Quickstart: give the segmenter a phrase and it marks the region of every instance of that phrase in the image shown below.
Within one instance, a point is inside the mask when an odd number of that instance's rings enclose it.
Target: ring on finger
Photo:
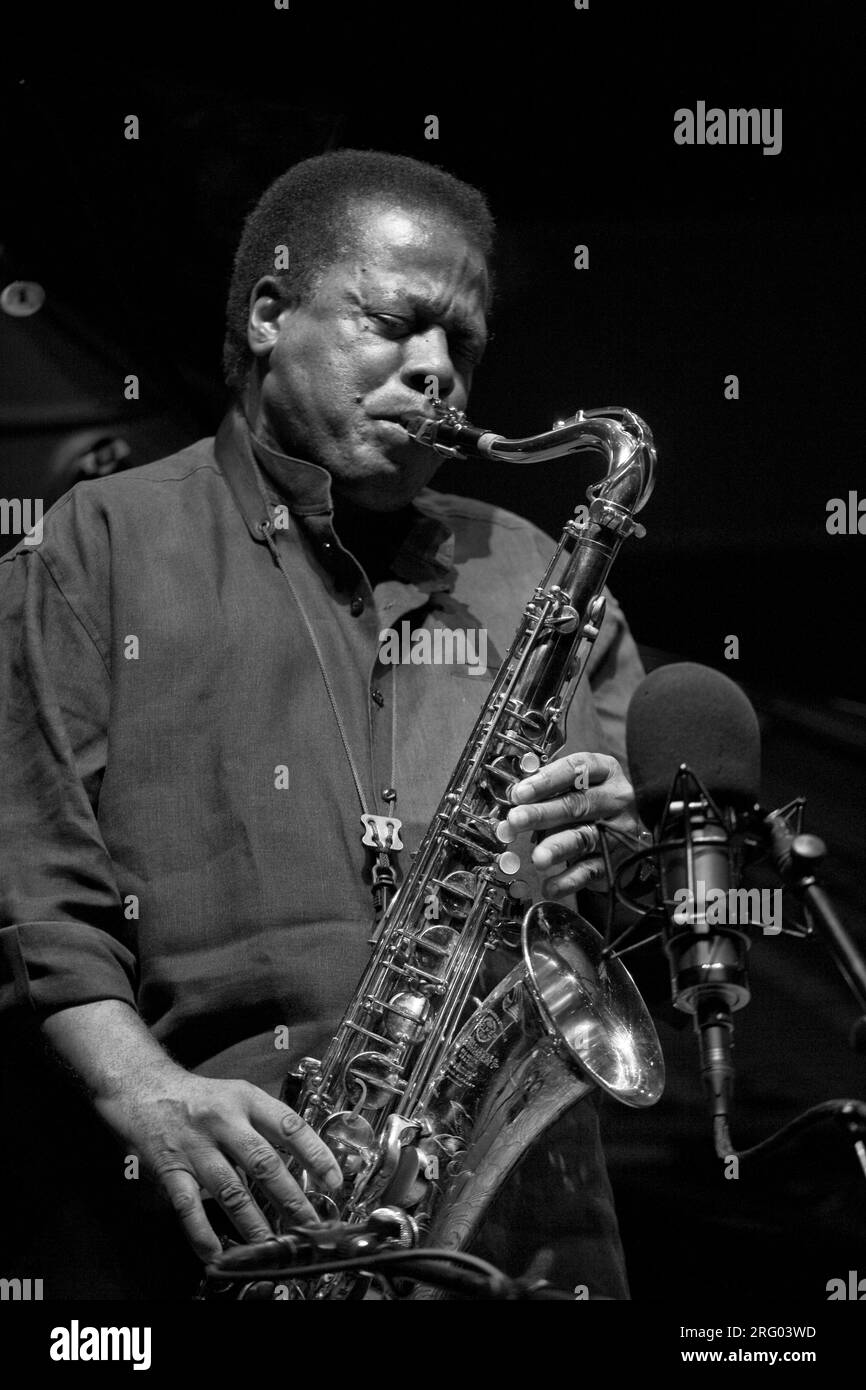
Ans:
[[[544,885],[544,892],[565,892],[578,891],[589,884],[603,878],[605,874],[605,867],[602,860],[591,859],[566,866],[555,866],[559,871],[545,876]]]
[[[589,855],[595,853],[599,845],[600,835],[597,825],[592,824],[578,826],[573,828],[573,832],[577,835],[580,843],[576,848],[576,852],[582,855]]]

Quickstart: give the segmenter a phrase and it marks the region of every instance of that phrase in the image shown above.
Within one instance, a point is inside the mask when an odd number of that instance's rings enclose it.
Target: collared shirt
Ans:
[[[340,1020],[369,952],[372,901],[360,813],[384,810],[383,789],[397,788],[405,862],[417,847],[554,546],[549,537],[516,515],[476,501],[426,490],[416,498],[389,576],[374,588],[335,534],[328,472],[254,442],[242,415],[232,411],[217,434],[161,461],[73,488],[45,517],[42,544],[19,546],[0,561],[0,1004],[40,1018],[57,1009],[111,997],[131,1003],[178,1061],[207,1075],[245,1078],[275,1092],[290,1060],[319,1052]],[[607,751],[624,760],[625,711],[643,669],[620,608],[611,596],[588,672],[572,705],[567,748]],[[382,662],[384,629],[448,643],[462,632],[486,633],[486,664],[435,663]]]

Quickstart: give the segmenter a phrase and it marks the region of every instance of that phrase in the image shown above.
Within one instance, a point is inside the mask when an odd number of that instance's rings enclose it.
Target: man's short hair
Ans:
[[[257,281],[267,275],[275,279],[288,299],[298,301],[314,291],[320,273],[352,249],[354,230],[348,214],[352,205],[362,200],[383,200],[414,211],[434,212],[456,225],[489,261],[493,245],[494,223],[483,194],[437,166],[390,153],[346,149],[312,157],[293,166],[271,184],[247,218],[235,257],[227,304],[227,329],[222,356],[227,384],[237,393],[243,389],[252,360],[247,340],[250,294]],[[287,247],[288,269],[276,269],[277,247]]]

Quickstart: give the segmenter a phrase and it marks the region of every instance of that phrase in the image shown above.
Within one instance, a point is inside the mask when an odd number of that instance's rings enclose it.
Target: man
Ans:
[[[158,463],[73,489],[45,519],[42,546],[21,546],[2,562],[3,1002],[45,1040],[121,1147],[113,1161],[103,1156],[97,1204],[147,1204],[137,1173],[156,1179],[199,1260],[220,1249],[202,1197],[213,1197],[245,1241],[269,1231],[237,1168],[297,1220],[312,1219],[311,1207],[279,1158],[278,1145],[303,1160],[327,1189],[340,1179],[333,1155],[276,1095],[289,1063],[320,1052],[341,1017],[369,951],[370,871],[359,815],[389,809],[396,788],[407,855],[417,847],[491,678],[454,667],[387,665],[379,659],[381,629],[482,629],[495,666],[551,551],[548,538],[510,513],[426,490],[439,459],[408,436],[405,423],[437,397],[462,410],[485,345],[492,223],[481,195],[438,170],[397,156],[345,151],[300,163],[270,188],[245,225],[229,296],[226,366],[235,401],[217,436]],[[603,819],[633,825],[632,792],[621,768],[625,706],[643,672],[620,611],[612,600],[590,674],[573,706],[570,744],[579,752],[522,783],[512,827],[537,835],[532,857],[550,896],[570,896],[599,872],[581,828]],[[551,1250],[549,1278],[583,1282],[602,1297],[626,1297],[624,1272],[592,1102],[582,1102],[530,1159],[491,1219],[487,1248],[519,1271],[539,1244]],[[71,1281],[73,1236],[66,1236],[67,1272],[56,1288],[146,1295],[153,1283],[97,1272],[92,1240]],[[589,790],[574,791],[575,768],[588,768]]]

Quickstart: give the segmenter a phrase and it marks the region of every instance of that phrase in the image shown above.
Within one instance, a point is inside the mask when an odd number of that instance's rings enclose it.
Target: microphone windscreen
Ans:
[[[760,781],[760,732],[757,717],[749,700],[734,682],[715,670],[696,663],[678,663],[659,668],[647,676],[632,696],[627,719],[627,754],[638,810],[644,824],[654,830],[664,810],[676,771],[683,762],[696,774],[719,806],[743,807],[758,800]]]

